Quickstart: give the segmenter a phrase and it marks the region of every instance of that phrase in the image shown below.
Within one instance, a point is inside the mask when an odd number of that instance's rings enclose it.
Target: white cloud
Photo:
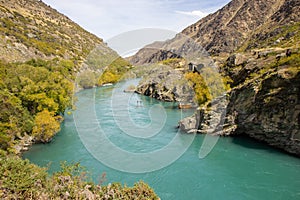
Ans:
[[[175,12],[180,14],[192,16],[196,16],[202,18],[208,15],[208,13],[203,12],[199,10],[195,10],[193,11],[175,11]]]

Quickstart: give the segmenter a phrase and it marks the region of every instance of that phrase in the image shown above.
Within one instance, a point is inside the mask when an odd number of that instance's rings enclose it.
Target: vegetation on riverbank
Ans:
[[[111,63],[109,65],[106,69],[99,77],[97,83],[98,86],[109,83],[116,83],[120,81],[123,77],[127,71],[128,72],[132,67],[132,66],[129,62],[124,59],[120,57],[119,57],[116,59]]]
[[[20,153],[24,139],[30,137],[30,141],[39,142],[50,142],[52,138],[60,129],[60,122],[63,118],[63,114],[66,109],[72,107],[72,99],[75,75],[74,70],[74,65],[71,61],[54,59],[50,61],[40,60],[33,60],[23,63],[10,63],[0,62],[0,97],[1,101],[0,106],[1,111],[0,116],[0,196],[1,199],[85,199],[89,198],[106,199],[159,199],[153,191],[148,185],[142,182],[137,183],[132,187],[123,186],[118,183],[110,184],[106,186],[96,185],[87,179],[79,164],[73,165],[62,165],[62,170],[51,176],[47,173],[47,169],[39,167],[14,155]],[[114,67],[117,69],[121,67],[117,62]]]
[[[144,199],[155,200],[159,199],[152,189],[148,185],[141,181],[137,183],[132,187],[124,186],[118,183],[113,183],[103,187],[102,182],[106,180],[101,180],[100,181],[99,185],[94,184],[89,178],[84,168],[77,163],[70,165],[66,164],[65,162],[61,164],[61,171],[55,173],[51,176],[47,174],[46,168],[41,168],[31,163],[27,160],[23,160],[15,156],[7,156],[3,151],[0,160],[0,198],[3,199],[128,199],[126,200],[135,199]],[[103,175],[102,179],[106,177]]]
[[[31,60],[24,63],[0,63],[0,75],[1,79],[0,86],[1,105],[0,122],[0,147],[3,149],[13,153],[18,153],[16,147],[21,139],[26,136],[32,136],[34,141],[39,142],[46,142],[50,141],[54,134],[59,131],[59,122],[62,118],[61,116],[67,108],[71,108],[71,101],[73,93],[73,85],[72,80],[74,76],[73,69],[74,64],[70,61],[62,61],[54,60],[50,61],[36,60]]]
[[[93,198],[104,199],[158,199],[153,191],[145,184],[141,182],[130,188],[115,183],[108,186],[98,186],[85,179],[79,165],[68,166],[64,165],[61,171],[50,176],[45,168],[41,168],[16,156],[20,154],[23,150],[28,149],[32,142],[50,142],[52,138],[60,129],[60,123],[63,119],[63,115],[66,109],[73,107],[72,102],[76,77],[81,73],[86,74],[90,69],[94,77],[92,81],[92,87],[102,82],[113,82],[118,81],[129,67],[131,66],[104,44],[102,39],[86,31],[67,17],[59,13],[41,1],[31,0],[3,0],[0,7],[0,111],[0,199],[89,199]],[[99,46],[99,50],[96,55],[101,59],[98,63],[87,63],[92,51]],[[106,73],[111,73],[114,77],[108,77],[103,81]],[[104,60],[103,54],[114,59]],[[89,75],[85,81],[91,81]],[[100,70],[105,68],[106,72]],[[102,77],[98,76],[103,73]]]

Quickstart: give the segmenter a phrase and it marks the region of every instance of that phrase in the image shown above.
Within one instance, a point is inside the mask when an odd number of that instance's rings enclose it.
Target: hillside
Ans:
[[[153,63],[164,59],[158,51],[175,52],[177,56],[182,54],[181,49],[188,45],[188,42],[178,43],[184,37],[187,42],[190,38],[196,43],[204,48],[210,55],[218,60],[225,58],[231,53],[238,51],[242,51],[263,48],[274,46],[296,47],[299,43],[299,1],[295,0],[267,0],[263,1],[249,0],[234,0],[216,12],[205,17],[194,24],[186,28],[173,39],[163,42],[157,42],[150,44],[143,48],[136,54],[129,58],[130,62],[135,65],[141,65],[147,63]],[[167,58],[174,57],[174,55],[169,54]],[[281,43],[273,43],[280,39]]]
[[[67,17],[38,0],[2,0],[0,6],[0,59],[1,95],[0,134],[0,148],[18,153],[33,142],[49,142],[55,133],[59,131],[59,123],[65,110],[72,108],[72,97],[75,90],[74,84],[80,88],[88,88],[110,82],[117,82],[129,68],[130,64],[118,56],[118,54],[104,44],[100,38],[86,31]]]
[[[75,88],[78,84],[82,87],[90,87],[107,82],[116,82],[128,68],[129,64],[103,43],[101,39],[83,29],[67,17],[48,6],[39,0],[0,0],[0,7],[0,122],[0,199],[109,199],[113,198],[124,199],[132,199],[133,197],[159,199],[148,185],[142,182],[136,183],[132,188],[116,183],[106,186],[93,184],[79,163],[69,165],[65,162],[61,164],[61,171],[56,172],[52,175],[48,174],[47,169],[39,167],[17,156],[29,148],[32,143],[49,143],[59,130],[65,111],[73,108],[73,97]]]
[[[67,17],[48,6],[41,1],[37,0],[1,0],[0,5],[0,22],[1,26],[0,37],[0,59],[8,62],[15,61],[26,61],[33,58],[51,59],[56,57],[75,60],[79,61],[84,59],[89,53],[93,49],[98,45],[102,43],[102,39],[100,39],[94,35],[86,31]]]
[[[226,95],[206,102],[192,117],[182,120],[179,124],[180,129],[188,132],[211,133],[217,135],[235,135],[244,134],[300,157],[300,134],[299,130],[300,108],[299,86],[300,60],[300,17],[299,13],[300,7],[300,2],[296,0],[268,0],[264,1],[252,0],[234,0],[215,13],[211,14],[185,29],[174,38],[163,42],[158,42],[148,45],[129,59],[135,65],[140,65],[159,62],[175,58],[186,59],[191,52],[203,52],[202,46],[210,54],[226,84],[230,84],[231,89],[227,89]],[[215,123],[219,120],[220,124],[215,124],[217,129],[211,130],[211,125]],[[204,72],[200,70],[200,76],[205,77]],[[211,87],[211,82],[206,82],[207,87]],[[224,111],[223,107],[226,108],[226,113],[219,113]],[[201,91],[203,86],[195,90]],[[202,61],[208,69],[210,64],[207,65]],[[186,64],[185,69],[189,69]]]
[[[86,60],[90,52],[98,46],[102,46],[104,50],[110,52],[114,52],[103,44],[101,39],[83,29],[68,18],[45,4],[41,1],[35,0],[2,0],[0,6],[0,21],[1,25],[0,38],[1,99],[0,131],[0,148],[17,153],[26,148],[32,141],[39,142],[49,142],[54,134],[59,131],[59,123],[62,119],[62,115],[66,109],[72,107],[71,102],[74,89],[73,85],[78,71],[83,71],[82,65]]]

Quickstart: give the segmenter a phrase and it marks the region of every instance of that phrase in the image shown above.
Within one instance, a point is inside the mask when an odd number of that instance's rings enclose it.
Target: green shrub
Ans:
[[[51,136],[53,136],[59,129],[58,116],[63,113],[64,113],[65,109],[70,108],[72,103],[71,101],[73,94],[73,84],[72,80],[73,76],[73,71],[72,67],[74,66],[72,61],[63,61],[55,60],[51,61],[39,60],[31,60],[24,63],[6,63],[0,62],[0,75],[1,79],[0,84],[1,89],[0,94],[0,107],[1,111],[0,116],[0,148],[14,152],[14,147],[23,136],[28,135],[36,136],[37,141],[49,141]],[[40,118],[51,123],[46,125],[47,130],[43,130],[40,128],[46,124],[42,124]],[[45,115],[45,110],[49,111],[50,115]],[[48,130],[54,131],[51,134]],[[55,128],[51,126],[55,124]],[[34,134],[32,134],[33,130],[34,126]]]
[[[212,98],[208,88],[205,81],[201,75],[197,73],[190,72],[185,74],[185,78],[189,81],[190,84],[193,88],[195,92],[196,98],[196,100],[199,105],[203,104],[207,102]]]
[[[60,130],[60,120],[63,118],[60,116],[54,116],[54,113],[47,110],[43,110],[42,112],[37,113],[36,117],[35,115],[34,126],[32,132],[32,134],[35,138],[36,141],[47,142],[51,141],[52,137]]]
[[[81,73],[78,77],[79,81],[79,85],[83,88],[86,89],[91,88],[96,85],[96,80],[94,72],[90,71],[85,71]]]
[[[15,156],[9,156],[0,154],[0,198],[3,199],[122,199],[126,200],[137,199],[143,199],[155,200],[159,199],[153,190],[145,183],[141,181],[137,183],[132,187],[123,186],[119,183],[108,184],[107,186],[97,185],[88,180],[87,174],[79,163],[72,164],[70,165],[65,162],[61,163],[61,170],[55,173],[51,176],[47,175],[46,168],[41,168],[31,163],[27,160],[23,160]]]
[[[7,156],[9,157],[0,157],[0,199],[38,199],[44,188],[46,184],[47,174],[45,168],[41,168],[31,163],[27,160],[23,160],[17,157]]]
[[[186,61],[182,58],[171,58],[161,61],[162,64],[165,65],[169,66],[173,68],[180,68],[184,66],[185,62]]]

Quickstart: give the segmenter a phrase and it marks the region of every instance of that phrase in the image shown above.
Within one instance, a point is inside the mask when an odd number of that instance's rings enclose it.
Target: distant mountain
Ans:
[[[151,62],[155,62],[164,58],[158,57],[159,53],[158,49],[166,51],[170,51],[169,46],[177,46],[176,49],[182,49],[186,43],[176,44],[180,35],[190,38],[201,46],[213,56],[225,56],[239,50],[249,50],[255,48],[263,48],[267,46],[272,46],[274,41],[276,41],[287,28],[285,27],[298,23],[300,18],[299,11],[300,1],[296,0],[233,0],[221,9],[214,13],[209,15],[190,26],[186,28],[174,38],[165,42],[156,43],[148,45],[129,59],[134,65],[138,65]],[[292,35],[287,35],[287,37],[291,37],[300,32],[297,32]],[[180,55],[180,50],[175,53]],[[267,38],[269,44],[265,44]]]
[[[224,79],[231,87],[224,96],[219,96],[201,107],[194,115],[179,122],[180,130],[188,132],[211,133],[217,135],[233,135],[244,134],[300,157],[300,78],[300,0],[233,0],[221,9],[186,28],[172,39],[162,42],[157,42],[146,46],[128,59],[136,66],[149,63],[153,63],[171,58],[187,58],[191,52],[208,52],[218,68]],[[183,69],[188,70],[187,62]],[[213,125],[218,128],[212,130]],[[196,93],[200,93],[199,87]]]
[[[67,17],[57,11],[39,0],[0,0],[0,59],[8,62],[13,61],[25,61],[34,58],[50,59],[57,57],[66,59],[81,60],[88,55],[90,51],[96,47],[96,45],[102,44],[102,39],[86,31]]]

